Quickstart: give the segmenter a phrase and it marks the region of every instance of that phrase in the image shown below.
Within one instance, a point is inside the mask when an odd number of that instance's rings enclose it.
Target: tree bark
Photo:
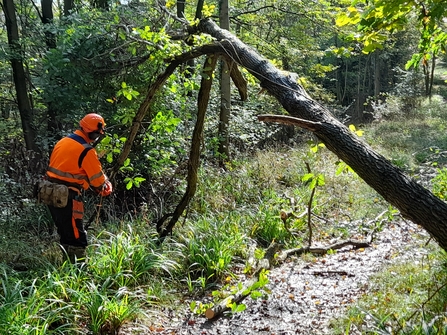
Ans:
[[[204,4],[204,0],[198,0],[197,6],[196,9],[195,18],[197,19],[201,19],[202,17],[202,11]]]
[[[52,102],[47,102],[48,111],[47,114],[47,130],[49,136],[56,136],[56,138],[61,138],[58,135],[61,129],[61,125],[57,120],[58,111]],[[53,23],[53,10],[52,8],[53,4],[53,0],[41,0],[42,15],[41,18],[43,25],[49,25]],[[45,38],[47,49],[50,50],[56,48],[56,38],[55,34],[48,27],[45,31]]]
[[[194,129],[193,134],[188,165],[188,170],[187,185],[185,193],[176,208],[166,228],[162,229],[162,219],[157,224],[157,230],[159,234],[159,240],[163,241],[166,236],[171,233],[172,230],[178,220],[188,205],[196,190],[198,177],[198,170],[200,159],[200,150],[203,137],[203,133],[206,111],[208,106],[212,84],[213,73],[215,69],[217,61],[217,56],[212,55],[206,58],[203,71],[204,75],[201,81],[201,85],[198,97],[198,108],[196,124]]]
[[[259,55],[229,32],[221,29],[208,18],[200,22],[198,26],[199,31],[210,34],[219,41],[226,54],[260,80],[260,85],[278,100],[290,115],[301,120],[305,124],[312,124],[309,128],[326,146],[330,150],[353,169],[363,180],[400,211],[402,216],[425,228],[443,249],[447,250],[447,205],[429,191],[407,176],[384,157],[376,152],[333,116],[327,109],[311,98],[303,88],[297,83],[298,75],[291,73],[285,73],[276,68],[266,59]]]
[[[218,149],[220,166],[224,166],[224,162],[229,159],[229,125],[231,106],[231,93],[230,70],[227,62],[222,59],[220,64],[221,68],[220,77],[220,105],[219,124],[218,131],[219,145]],[[220,27],[223,29],[229,30],[229,15],[228,0],[219,0],[219,9]]]
[[[434,79],[434,74],[436,63],[436,58],[437,58],[435,53],[433,52],[432,56],[432,60],[430,72],[430,80],[428,94],[431,100],[432,94],[433,85]]]
[[[35,141],[36,137],[36,131],[33,126],[33,115],[30,101],[28,96],[27,85],[27,80],[22,58],[23,52],[21,47],[15,9],[13,0],[4,0],[3,3],[8,40],[8,44],[10,49],[10,61],[12,69],[17,99],[18,108],[20,114],[23,133],[27,150],[39,151]]]
[[[63,1],[64,5],[64,16],[69,16],[74,8],[74,0],[65,0]]]
[[[51,24],[53,21],[53,9],[52,11],[53,0],[41,0],[42,15],[41,19],[43,24]],[[56,37],[54,33],[49,29],[45,29],[45,41],[48,49],[56,48]]]
[[[107,10],[109,9],[109,5],[107,0],[93,0],[92,2],[92,6],[96,8],[101,8],[99,9]]]
[[[378,101],[380,97],[381,87],[382,68],[382,64],[380,56],[380,52],[376,50],[374,53],[374,96],[376,101]]]
[[[180,18],[185,18],[185,6],[186,0],[177,0],[177,16]]]

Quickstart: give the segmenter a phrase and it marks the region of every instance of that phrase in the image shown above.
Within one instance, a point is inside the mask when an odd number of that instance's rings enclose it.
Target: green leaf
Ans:
[[[306,182],[314,178],[315,175],[312,173],[308,173],[306,174],[300,179],[304,182]]]
[[[317,186],[324,186],[325,184],[325,179],[323,174],[321,174],[317,176],[316,180]]]
[[[234,313],[243,312],[245,309],[246,311],[246,305],[244,304],[241,304],[237,305],[235,309],[233,311]]]
[[[356,8],[351,6],[347,8],[348,13],[344,12],[341,13],[337,15],[336,20],[336,25],[340,27],[347,25],[357,25],[360,21],[360,15],[357,9]]]
[[[263,295],[260,291],[254,290],[256,291],[252,291],[250,295],[251,298],[253,299],[257,299],[263,296]]]
[[[109,152],[106,157],[106,161],[109,163],[112,163],[113,161],[113,153],[111,152]]]

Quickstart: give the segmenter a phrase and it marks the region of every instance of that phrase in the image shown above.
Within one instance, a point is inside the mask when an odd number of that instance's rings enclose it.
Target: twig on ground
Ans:
[[[319,247],[304,247],[285,250],[281,252],[275,260],[278,262],[283,262],[289,257],[293,255],[300,255],[306,253],[310,253],[324,255],[330,250],[336,250],[351,245],[356,248],[364,248],[370,246],[370,242],[362,241],[350,240],[340,242],[324,247],[325,246]]]
[[[259,261],[255,271],[252,277],[239,291],[234,294],[229,296],[214,306],[209,308],[205,311],[205,315],[209,320],[214,319],[221,315],[230,309],[230,304],[235,303],[239,303],[245,299],[251,293],[250,288],[257,282],[262,271],[270,269],[271,266],[276,253],[279,249],[280,245],[276,242],[272,242],[270,246],[266,250],[264,258]]]

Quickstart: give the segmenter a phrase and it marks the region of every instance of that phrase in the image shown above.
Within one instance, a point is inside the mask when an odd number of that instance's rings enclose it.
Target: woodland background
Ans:
[[[296,127],[259,123],[257,114],[284,114],[282,106],[261,88],[256,78],[243,69],[237,74],[220,58],[216,72],[211,73],[205,55],[190,58],[161,83],[160,78],[174,57],[211,42],[211,36],[191,33],[190,27],[208,16],[285,72],[298,73],[298,82],[314,98],[393,163],[444,201],[447,177],[444,167],[447,143],[444,105],[447,95],[444,75],[447,3],[431,0],[419,1],[157,1],[21,1],[3,0],[1,4],[0,93],[0,207],[1,245],[0,332],[17,334],[76,333],[115,334],[125,323],[140,319],[150,322],[145,314],[154,305],[170,304],[182,292],[195,299],[215,291],[216,300],[234,291],[241,274],[253,275],[250,255],[261,260],[274,241],[284,248],[294,248],[378,230],[399,217],[397,212],[307,132]],[[56,141],[72,131],[84,114],[92,112],[100,113],[107,121],[107,134],[96,147],[115,189],[113,196],[99,200],[93,193],[87,193],[87,220],[91,242],[88,272],[62,262],[49,213],[32,199],[33,183],[44,174],[50,152]],[[445,333],[444,251],[431,246],[432,261],[420,291],[414,293],[416,315],[411,308],[392,314],[388,309],[378,310],[378,329],[387,329],[390,314],[393,330],[408,333]],[[213,78],[202,137],[194,136],[203,83]],[[165,240],[159,241],[160,227],[187,194],[192,197]],[[197,186],[192,191],[188,171],[191,146],[200,146]],[[250,290],[254,298],[265,284],[262,276]],[[199,314],[209,307],[193,302],[190,310]],[[236,77],[247,85],[245,93],[232,84]],[[362,325],[363,319],[360,313],[346,322]],[[231,312],[243,311],[243,305],[234,304]]]

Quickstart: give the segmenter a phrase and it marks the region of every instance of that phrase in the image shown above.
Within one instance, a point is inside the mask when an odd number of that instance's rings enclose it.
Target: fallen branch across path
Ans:
[[[248,282],[243,285],[242,289],[229,296],[214,306],[207,309],[205,313],[206,318],[210,320],[218,317],[230,310],[233,303],[239,304],[248,296],[251,294],[253,286],[259,281],[259,276],[265,271],[271,268],[272,265],[285,261],[289,257],[293,255],[300,255],[304,253],[325,254],[330,250],[335,250],[343,248],[347,246],[352,246],[356,248],[364,248],[370,246],[370,242],[351,240],[347,240],[330,245],[326,247],[308,247],[296,248],[282,251],[275,257],[280,245],[276,243],[272,243],[266,251],[264,258],[260,260],[252,277]]]
[[[374,237],[374,233],[376,233],[379,227],[382,223],[384,219],[381,219],[379,226],[377,223],[374,229],[369,232],[365,241],[349,240],[338,242],[334,244],[324,247],[304,247],[291,249],[282,251],[274,260],[279,263],[285,261],[289,257],[293,255],[297,255],[298,256],[304,253],[310,253],[324,255],[330,250],[337,250],[345,247],[350,245],[356,248],[364,248],[369,247]],[[387,212],[387,210],[381,213],[376,217],[372,220],[367,223],[368,226],[379,221]]]
[[[256,269],[251,279],[238,291],[236,293],[229,296],[214,306],[205,310],[205,315],[208,320],[214,319],[220,316],[227,311],[229,311],[234,303],[238,304],[242,302],[246,297],[250,295],[254,288],[254,285],[260,280],[260,275],[264,273],[274,265],[283,262],[289,257],[293,255],[301,255],[305,253],[310,253],[322,255],[326,254],[331,250],[337,250],[349,246],[356,248],[365,248],[370,246],[377,228],[377,226],[369,232],[366,241],[351,240],[351,239],[335,243],[325,247],[324,246],[314,247],[309,246],[305,247],[290,249],[282,251],[277,255],[280,248],[280,244],[274,242],[266,249],[264,257],[254,266]],[[328,271],[314,272],[313,275],[332,274],[336,274],[350,276],[353,275],[344,271],[336,271],[326,270]],[[371,224],[378,221],[387,211],[381,213],[374,219],[369,222]],[[288,214],[284,212],[280,214],[287,218]],[[255,249],[253,246],[252,250],[253,254]]]
[[[205,313],[206,318],[210,320],[222,315],[226,311],[230,310],[230,304],[235,303],[239,303],[243,301],[250,293],[250,288],[258,281],[258,277],[252,277],[244,286],[243,288],[236,293],[227,297],[219,303],[212,307],[207,309]]]
[[[227,297],[219,303],[212,307],[206,310],[205,315],[209,320],[214,319],[220,316],[231,308],[231,304],[238,303],[242,302],[245,298],[251,294],[254,285],[259,281],[260,277],[266,270],[270,269],[271,266],[276,253],[280,247],[278,243],[273,242],[266,250],[264,258],[259,261],[255,271],[252,277],[240,290],[233,294]]]
[[[331,275],[335,274],[337,275],[353,277],[355,275],[351,273],[349,273],[346,271],[328,270],[325,271],[314,271],[313,270],[312,275],[316,276]]]
[[[340,242],[324,247],[325,246],[317,247],[304,247],[285,250],[280,253],[275,260],[279,263],[285,261],[289,257],[293,255],[297,255],[297,256],[301,255],[305,253],[311,253],[316,254],[323,255],[329,252],[329,250],[337,250],[345,247],[350,245],[356,248],[365,248],[370,246],[370,242],[364,241],[348,240]]]

